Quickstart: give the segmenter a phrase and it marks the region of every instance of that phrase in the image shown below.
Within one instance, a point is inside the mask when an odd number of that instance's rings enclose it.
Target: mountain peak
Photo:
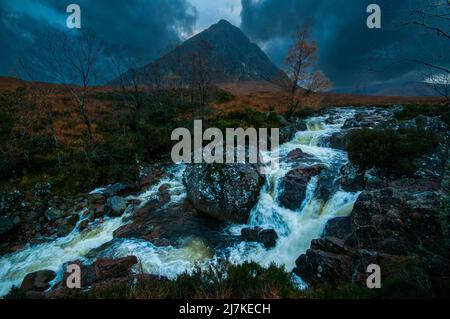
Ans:
[[[212,25],[207,29],[190,38],[178,46],[172,51],[163,56],[154,62],[144,67],[148,69],[158,69],[164,74],[178,74],[182,78],[189,77],[189,71],[186,65],[190,65],[190,59],[199,52],[203,54],[207,52],[209,65],[214,83],[245,80],[250,80],[276,83],[281,79],[285,79],[286,75],[273,64],[259,46],[251,42],[241,29],[233,25],[225,19],[221,19],[217,23]],[[204,51],[205,42],[210,50]]]
[[[218,25],[222,25],[233,26],[229,21],[224,19],[220,19],[216,24]]]

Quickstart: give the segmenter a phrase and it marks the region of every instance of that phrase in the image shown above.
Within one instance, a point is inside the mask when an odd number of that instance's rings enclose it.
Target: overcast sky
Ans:
[[[418,80],[423,74],[423,67],[413,63],[401,62],[409,58],[417,58],[450,67],[450,48],[448,39],[443,39],[418,27],[402,26],[412,9],[422,6],[429,0],[205,0],[60,0],[0,0],[0,75],[15,75],[17,58],[36,54],[36,48],[40,42],[39,35],[50,29],[65,30],[66,6],[71,3],[80,4],[82,12],[82,27],[93,29],[111,51],[125,50],[128,55],[135,57],[144,64],[152,61],[182,41],[221,19],[226,19],[243,30],[251,40],[262,47],[274,63],[281,67],[292,35],[297,28],[306,22],[312,25],[312,35],[320,50],[319,65],[336,87],[354,86],[391,81]],[[382,28],[378,30],[366,28],[366,6],[371,3],[380,4],[382,11]],[[450,4],[442,9],[450,11]]]

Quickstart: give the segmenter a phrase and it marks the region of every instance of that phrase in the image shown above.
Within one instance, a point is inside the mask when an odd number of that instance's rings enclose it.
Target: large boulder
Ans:
[[[183,177],[183,182],[187,191],[187,197],[196,209],[202,212],[220,220],[241,223],[245,223],[249,217],[250,211],[257,201],[261,188],[264,183],[264,178],[260,173],[256,165],[245,163],[238,163],[236,164],[191,164],[186,167]]]
[[[279,201],[282,206],[292,210],[298,209],[305,198],[307,185],[314,176],[318,175],[323,168],[323,165],[317,164],[310,166],[300,166],[293,169],[286,174],[283,178],[280,185],[281,189],[281,192],[279,197]]]
[[[50,283],[56,276],[55,272],[50,270],[41,270],[39,271],[33,272],[26,275],[22,282],[20,289],[27,292],[31,291],[36,292],[41,292],[46,290],[50,287]]]

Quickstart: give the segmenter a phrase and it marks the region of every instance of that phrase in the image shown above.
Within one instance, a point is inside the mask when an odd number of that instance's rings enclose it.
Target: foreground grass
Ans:
[[[368,289],[360,284],[352,283],[344,283],[338,286],[332,286],[324,285],[307,289],[302,291],[297,288],[292,279],[292,274],[285,271],[283,267],[278,267],[274,265],[264,268],[255,263],[245,263],[241,265],[224,265],[221,270],[213,269],[204,271],[198,270],[191,274],[182,274],[174,280],[156,279],[141,281],[136,284],[122,283],[94,287],[89,290],[66,290],[57,298],[94,299],[220,299],[247,299],[251,298],[264,299],[278,299],[282,298],[303,299],[371,299],[394,298],[441,298],[448,297],[450,292],[450,278],[433,278],[427,275],[419,265],[411,259],[393,262],[385,267],[389,267],[380,289]],[[11,299],[29,298],[29,296],[18,288],[13,288],[6,298]]]

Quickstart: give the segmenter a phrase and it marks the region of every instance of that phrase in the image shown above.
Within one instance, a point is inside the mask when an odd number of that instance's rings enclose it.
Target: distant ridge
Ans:
[[[359,87],[355,87],[336,89],[332,91],[335,93],[347,93],[370,96],[393,96],[406,97],[410,96],[425,97],[429,97],[438,96],[437,92],[434,90],[430,84],[422,82],[402,82],[398,83],[387,83],[371,85]]]

